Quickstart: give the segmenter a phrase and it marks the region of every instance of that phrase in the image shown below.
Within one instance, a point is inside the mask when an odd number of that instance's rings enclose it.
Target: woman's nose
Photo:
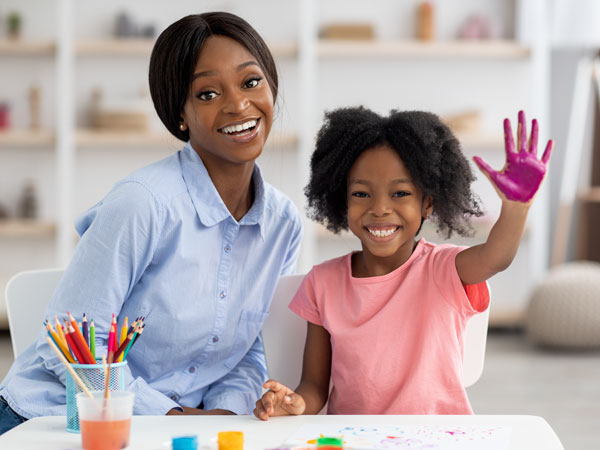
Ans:
[[[227,113],[238,114],[242,112],[247,109],[249,105],[249,101],[244,91],[236,91],[227,93],[226,96],[223,108],[223,112]]]

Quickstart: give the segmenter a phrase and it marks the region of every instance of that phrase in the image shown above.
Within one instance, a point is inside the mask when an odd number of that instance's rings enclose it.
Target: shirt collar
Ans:
[[[180,153],[180,160],[183,178],[186,185],[198,217],[202,224],[208,227],[213,226],[224,220],[229,219],[237,223],[225,205],[212,181],[202,160],[188,141]],[[263,240],[265,238],[262,224],[266,205],[264,181],[259,166],[255,163],[252,176],[254,191],[254,201],[250,209],[239,222],[239,225],[258,225]]]

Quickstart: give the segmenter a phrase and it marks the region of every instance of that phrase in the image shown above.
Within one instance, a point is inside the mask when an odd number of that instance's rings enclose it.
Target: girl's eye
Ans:
[[[405,191],[398,191],[393,194],[393,197],[404,197],[410,195],[410,193]]]
[[[352,192],[352,194],[350,195],[360,198],[366,198],[370,195],[364,192]]]
[[[199,93],[197,96],[200,100],[207,101],[211,100],[217,97],[217,93],[213,91],[206,91]]]
[[[244,83],[244,87],[247,88],[253,88],[259,85],[259,84],[262,79],[261,77],[256,77],[250,79]]]

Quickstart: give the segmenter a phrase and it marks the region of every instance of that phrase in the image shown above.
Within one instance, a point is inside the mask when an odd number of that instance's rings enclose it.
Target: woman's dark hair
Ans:
[[[181,113],[187,98],[199,53],[207,38],[214,35],[224,36],[235,40],[247,49],[256,59],[264,73],[273,94],[273,101],[277,99],[278,85],[277,70],[271,53],[265,42],[252,26],[238,16],[224,12],[210,12],[206,13],[186,16],[167,27],[159,36],[152,51],[149,67],[149,83],[151,96],[158,115],[169,131],[177,138],[184,141],[189,140],[189,130],[181,131],[179,127]]]
[[[335,233],[348,229],[347,214],[347,177],[352,166],[361,153],[376,146],[386,144],[395,149],[412,176],[414,183],[422,190],[424,197],[430,195],[433,199],[433,212],[431,220],[437,224],[438,232],[448,238],[455,232],[461,235],[473,234],[468,218],[482,215],[478,202],[471,190],[470,185],[475,179],[458,141],[451,131],[435,114],[419,111],[391,111],[389,117],[383,117],[363,107],[340,108],[325,114],[325,121],[317,136],[316,148],[311,159],[311,176],[305,191],[308,202],[307,208],[310,217],[319,222]]]

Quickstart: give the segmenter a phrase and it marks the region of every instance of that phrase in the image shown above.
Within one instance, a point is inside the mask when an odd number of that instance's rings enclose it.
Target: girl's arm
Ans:
[[[500,216],[492,228],[486,242],[466,249],[459,253],[456,258],[456,268],[463,284],[476,284],[484,281],[508,267],[516,254],[525,225],[528,211],[535,195],[545,175],[553,144],[550,139],[540,161],[537,157],[538,125],[534,118],[528,147],[525,113],[520,110],[517,137],[518,152],[515,149],[511,126],[507,118],[504,122],[506,162],[502,170],[497,172],[479,157],[474,157],[474,161],[491,182],[502,200]]]
[[[307,322],[307,334],[303,359],[303,365],[301,381],[295,391],[274,380],[268,380],[263,386],[269,390],[256,403],[254,413],[260,420],[267,420],[271,416],[307,414],[318,414],[328,400],[331,366],[331,353],[330,334],[321,326]]]

